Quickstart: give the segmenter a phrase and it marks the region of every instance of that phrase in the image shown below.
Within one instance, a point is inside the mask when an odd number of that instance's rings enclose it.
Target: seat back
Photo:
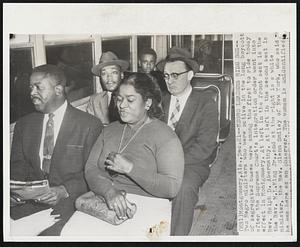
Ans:
[[[218,142],[221,143],[225,142],[230,132],[231,117],[232,101],[232,97],[233,89],[232,80],[231,76],[223,74],[224,75],[218,74],[212,74],[196,73],[191,82],[192,88],[203,88],[207,87],[212,88],[213,86],[218,88],[220,93],[219,117],[220,122],[220,127],[218,139]]]
[[[211,94],[212,99],[217,103],[218,109],[218,131],[219,129],[216,141],[218,144],[216,148],[213,152],[211,156],[210,165],[209,164],[210,168],[215,162],[218,156],[219,151],[220,147],[220,140],[219,136],[220,132],[220,121],[221,103],[221,93],[219,88],[215,85],[211,84],[206,84],[208,85],[197,85],[192,88],[194,89],[204,91]]]
[[[219,143],[220,125],[220,121],[221,103],[221,93],[219,88],[215,85],[211,84],[206,84],[208,85],[199,85],[193,86],[193,89],[199,90],[203,91],[208,92],[210,93],[213,100],[217,103],[219,115],[218,116],[219,134],[218,132],[217,140],[215,140]]]

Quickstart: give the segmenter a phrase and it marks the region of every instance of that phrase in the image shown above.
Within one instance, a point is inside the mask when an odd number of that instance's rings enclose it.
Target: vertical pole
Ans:
[[[191,35],[191,52],[193,59],[195,55],[195,35]]]
[[[222,38],[222,74],[224,74],[224,72],[225,60],[224,62],[225,58],[224,56],[225,54],[225,36],[223,33]]]
[[[100,58],[102,53],[102,40],[101,35],[94,35],[94,49],[93,56],[94,54],[93,63],[94,65],[98,64]],[[102,91],[103,91],[100,81],[100,77],[98,76],[94,76],[94,90],[97,94],[98,93]]]
[[[132,35],[130,44],[131,55],[132,69],[133,72],[137,72],[138,68],[137,63],[138,65],[138,57],[137,52],[138,54],[137,48],[138,44],[137,43],[137,37],[136,35]]]
[[[155,35],[151,36],[151,48],[155,50],[156,50],[157,42],[157,37],[158,36]]]
[[[155,38],[155,43],[154,50],[156,51],[157,55],[157,62],[158,62],[163,59],[167,56],[168,47],[170,44],[171,43],[168,44],[167,40],[167,35],[157,35]],[[169,41],[170,42],[170,38]]]
[[[46,54],[44,42],[44,38],[43,35],[30,35],[30,38],[33,44],[34,50],[33,48],[34,62],[34,67],[41,65],[46,64]]]

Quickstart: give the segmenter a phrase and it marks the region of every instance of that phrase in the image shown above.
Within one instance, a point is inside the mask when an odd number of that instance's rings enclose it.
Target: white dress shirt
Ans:
[[[53,112],[54,116],[53,118],[54,124],[54,145],[55,147],[56,140],[62,123],[63,119],[67,106],[67,101],[65,101],[57,110]],[[43,154],[44,139],[45,137],[46,125],[49,118],[49,114],[44,114],[43,125],[41,141],[39,153],[40,159],[40,166],[42,170]]]
[[[175,116],[177,116],[177,120],[178,122],[180,118],[183,110],[187,101],[187,100],[190,95],[192,91],[192,86],[190,85],[189,84],[186,90],[185,90],[183,94],[179,96],[175,96],[171,95],[170,105],[169,110],[168,120],[168,124],[173,130],[173,126],[170,120],[172,114],[175,108],[176,100],[177,99],[179,100],[180,108],[179,113]]]

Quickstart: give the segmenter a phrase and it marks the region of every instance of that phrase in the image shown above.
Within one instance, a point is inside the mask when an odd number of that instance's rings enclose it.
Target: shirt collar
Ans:
[[[59,115],[63,116],[66,110],[67,106],[67,101],[65,100],[63,104],[53,112],[54,116],[59,116]],[[48,116],[50,115],[48,114],[47,114]]]
[[[185,102],[186,102],[187,98],[188,98],[192,91],[192,86],[190,85],[188,85],[187,90],[185,90],[183,94],[179,96],[173,96],[172,94],[172,98],[177,99],[178,99],[180,103]]]

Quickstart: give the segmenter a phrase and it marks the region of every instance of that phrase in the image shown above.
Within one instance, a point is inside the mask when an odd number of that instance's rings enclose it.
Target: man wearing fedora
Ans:
[[[213,41],[204,39],[202,39],[197,41],[199,49],[197,53],[196,52],[195,57],[197,57],[197,61],[199,65],[200,72],[203,73],[217,73],[221,70],[220,65],[220,64],[216,58],[214,57],[212,52],[213,50]]]
[[[100,58],[99,64],[95,65],[91,70],[94,75],[99,76],[103,91],[99,93],[92,95],[88,103],[86,111],[100,119],[103,124],[106,125],[114,121],[119,120],[118,110],[116,109],[114,93],[119,87],[120,83],[124,76],[124,72],[129,66],[129,62],[119,59],[113,52],[109,51],[103,53]]]
[[[199,189],[208,178],[210,171],[209,165],[215,158],[217,146],[216,142],[218,133],[218,110],[217,106],[209,92],[200,91],[192,88],[191,81],[194,75],[199,69],[199,65],[192,58],[190,52],[182,48],[172,46],[166,58],[157,64],[157,68],[164,73],[164,76],[169,93],[164,94],[162,105],[165,113],[165,121],[176,133],[180,139],[184,150],[185,165],[184,176],[181,189],[172,202],[172,210],[171,235],[188,235],[192,225],[193,220],[194,208],[198,200],[198,195]]]

